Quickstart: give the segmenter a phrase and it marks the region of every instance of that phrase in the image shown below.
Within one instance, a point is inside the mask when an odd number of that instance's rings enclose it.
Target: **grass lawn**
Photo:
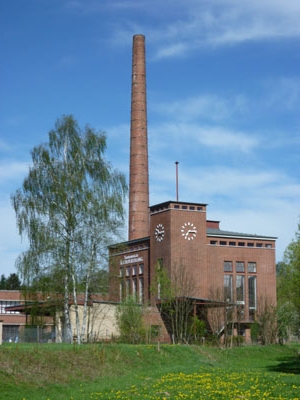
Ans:
[[[145,399],[245,399],[282,399],[291,400],[300,399],[300,345],[249,346],[223,349],[199,346],[178,346],[166,345],[160,346],[160,350],[154,345],[125,345],[117,344],[69,345],[47,344],[43,345],[5,344],[0,347],[0,399],[19,400],[54,400]]]

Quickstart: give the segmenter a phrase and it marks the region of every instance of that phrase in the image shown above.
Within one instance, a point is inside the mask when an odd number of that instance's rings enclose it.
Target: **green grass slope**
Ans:
[[[119,344],[68,345],[47,344],[43,345],[5,344],[0,347],[0,399],[19,400],[52,400],[147,399],[260,399],[300,399],[300,345],[282,346],[254,346],[225,349],[196,346],[178,346],[166,345],[158,347],[153,345],[123,345]]]

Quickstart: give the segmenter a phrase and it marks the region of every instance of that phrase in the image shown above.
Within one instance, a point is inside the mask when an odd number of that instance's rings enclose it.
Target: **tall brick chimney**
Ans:
[[[148,150],[147,127],[146,81],[145,52],[145,37],[142,35],[134,35],[133,40],[132,65],[131,113],[130,144],[130,166],[129,189],[129,240],[145,237],[149,235],[149,190],[148,167]]]

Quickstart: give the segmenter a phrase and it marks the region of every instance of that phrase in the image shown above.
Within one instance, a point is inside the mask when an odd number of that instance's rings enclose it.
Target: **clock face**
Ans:
[[[182,225],[181,230],[182,237],[186,240],[194,240],[196,237],[197,232],[196,227],[193,223],[189,222],[187,222]]]
[[[158,224],[156,227],[155,232],[155,237],[158,242],[161,242],[164,238],[165,233],[164,226],[162,224]]]

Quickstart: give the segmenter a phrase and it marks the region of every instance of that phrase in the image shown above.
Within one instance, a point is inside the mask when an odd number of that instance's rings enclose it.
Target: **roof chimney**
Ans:
[[[148,168],[148,150],[147,127],[146,81],[145,52],[145,37],[142,35],[134,35],[133,40],[132,67],[131,113],[130,144],[130,166],[129,189],[129,240],[145,237],[149,235],[149,191]]]

